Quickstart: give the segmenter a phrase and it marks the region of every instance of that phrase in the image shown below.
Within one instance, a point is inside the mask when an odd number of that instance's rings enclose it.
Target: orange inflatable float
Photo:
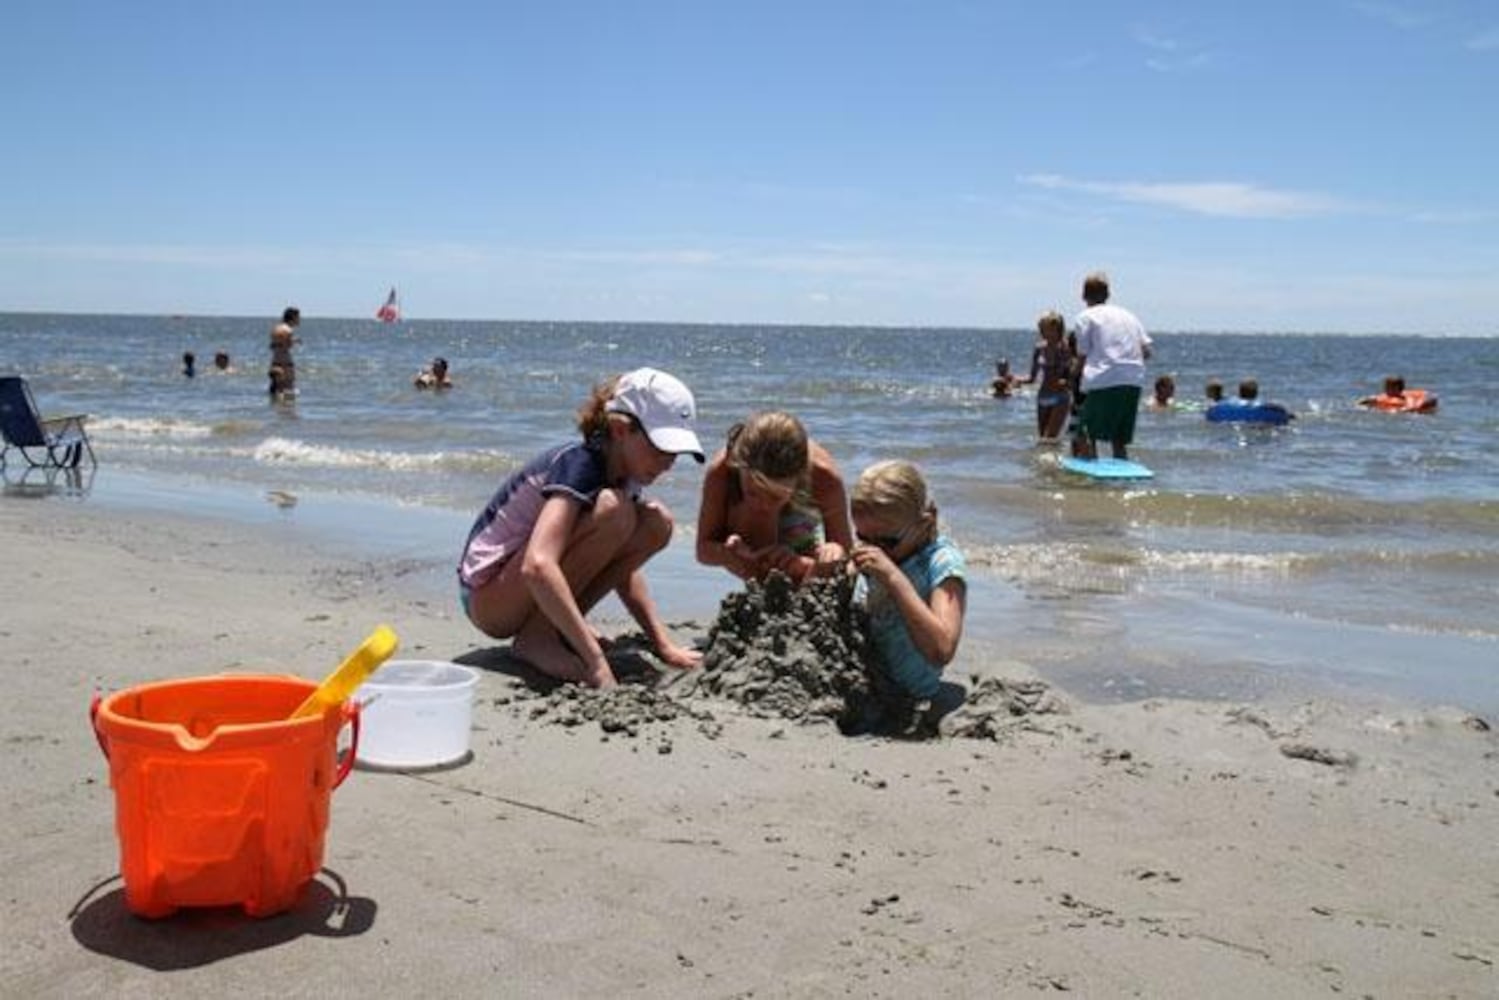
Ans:
[[[1436,410],[1438,403],[1437,396],[1420,389],[1406,389],[1404,378],[1396,375],[1385,378],[1382,394],[1359,399],[1359,405],[1387,412],[1431,413]]]
[[[1360,402],[1362,405],[1383,411],[1397,412],[1429,413],[1437,410],[1438,400],[1436,396],[1419,389],[1407,389],[1397,395],[1385,394],[1368,398]]]

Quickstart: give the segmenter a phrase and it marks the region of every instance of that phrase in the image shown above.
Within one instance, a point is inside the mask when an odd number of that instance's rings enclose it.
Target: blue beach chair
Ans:
[[[92,466],[98,465],[84,426],[86,415],[77,414],[47,419],[40,415],[26,380],[20,376],[0,376],[0,438],[4,439],[0,452],[0,468],[4,467],[11,449],[17,449],[30,467],[77,468],[86,454]],[[33,456],[33,451],[40,452],[43,457]]]

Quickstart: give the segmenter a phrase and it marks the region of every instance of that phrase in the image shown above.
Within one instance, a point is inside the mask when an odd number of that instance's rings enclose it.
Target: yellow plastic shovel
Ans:
[[[387,625],[380,625],[343,662],[333,673],[329,674],[296,710],[287,718],[294,719],[319,715],[331,707],[342,703],[386,660],[396,651],[400,639]]]

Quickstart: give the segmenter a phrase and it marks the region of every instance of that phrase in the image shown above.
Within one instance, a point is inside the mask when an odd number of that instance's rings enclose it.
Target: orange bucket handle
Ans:
[[[361,704],[351,699],[343,707],[344,721],[352,725],[351,743],[336,772],[332,787],[336,788],[340,786],[351,771],[356,760],[360,734],[361,716]],[[98,716],[102,703],[102,697],[97,691],[92,697],[89,708],[90,723],[101,751],[107,761],[110,757],[108,744],[98,722]]]
[[[339,765],[332,787],[335,789],[341,785],[351,771],[356,759],[360,733],[361,713],[362,704],[350,698],[345,704],[343,710],[345,718],[352,726],[351,744]]]
[[[109,750],[104,736],[98,725],[98,715],[102,702],[102,696],[96,691],[91,699],[89,710],[90,723],[102,753],[107,761],[109,758]]]

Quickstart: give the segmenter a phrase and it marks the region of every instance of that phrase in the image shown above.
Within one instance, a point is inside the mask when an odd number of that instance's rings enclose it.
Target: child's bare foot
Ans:
[[[608,687],[616,683],[613,673],[606,665],[599,671],[589,670],[582,660],[570,649],[550,622],[538,617],[526,623],[511,644],[513,654],[541,672],[561,680],[597,687]]]

